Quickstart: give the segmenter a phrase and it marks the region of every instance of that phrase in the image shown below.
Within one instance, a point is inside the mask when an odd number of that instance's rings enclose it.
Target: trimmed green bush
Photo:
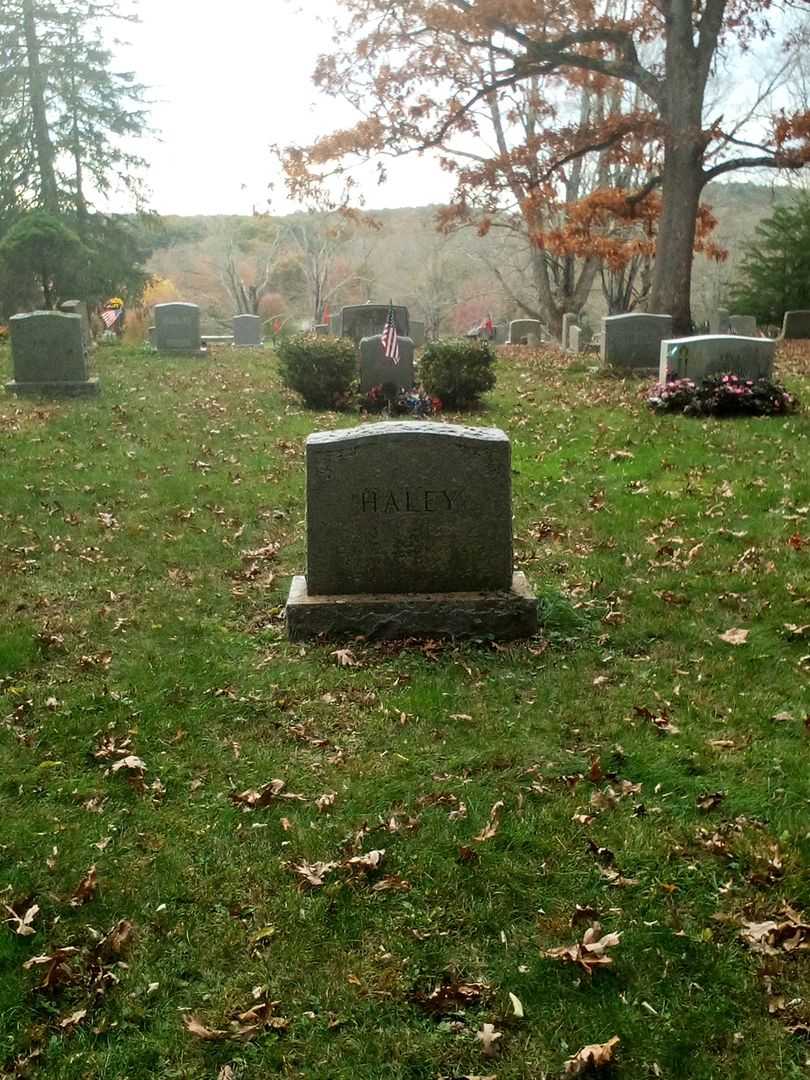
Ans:
[[[340,409],[348,406],[354,393],[357,375],[357,362],[354,344],[350,339],[303,334],[299,334],[280,341],[277,348],[281,378],[286,386],[301,395],[307,407],[315,409]]]
[[[432,342],[426,347],[419,364],[420,381],[425,391],[432,396],[439,398],[443,406],[449,408],[464,408],[477,404],[482,394],[494,388],[496,381],[494,369],[496,355],[489,341],[473,339],[445,339]]]

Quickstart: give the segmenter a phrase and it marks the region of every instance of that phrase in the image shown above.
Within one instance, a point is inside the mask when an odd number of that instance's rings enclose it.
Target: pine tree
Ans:
[[[738,313],[755,315],[760,324],[780,325],[786,310],[807,308],[810,304],[810,195],[802,194],[793,205],[778,208],[771,217],[761,222],[755,230],[755,240],[747,246],[738,279],[731,287],[731,308]]]

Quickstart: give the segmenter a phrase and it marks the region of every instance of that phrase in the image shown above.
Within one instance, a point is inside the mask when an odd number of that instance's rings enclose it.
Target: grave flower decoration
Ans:
[[[124,300],[119,297],[112,297],[105,303],[105,308],[108,309],[121,310],[125,305]]]
[[[799,401],[781,385],[768,379],[747,379],[732,373],[724,373],[705,377],[698,385],[689,379],[674,379],[664,384],[657,384],[648,393],[647,404],[655,412],[678,412],[692,416],[761,416],[784,415],[798,411]]]

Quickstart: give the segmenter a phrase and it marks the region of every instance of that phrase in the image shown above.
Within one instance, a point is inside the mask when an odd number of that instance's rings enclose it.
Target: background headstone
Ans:
[[[262,332],[262,319],[258,316],[247,314],[242,314],[234,317],[232,321],[233,333],[233,342],[235,346],[246,347],[254,347],[261,346],[263,341]]]
[[[330,327],[328,323],[323,324],[316,324],[314,327],[314,333],[318,336],[329,336],[330,332]]]
[[[329,326],[329,331],[331,336],[340,336],[341,332],[341,314],[330,315]]]
[[[426,327],[424,321],[410,320],[410,331],[409,335],[417,349],[424,347],[426,340]]]
[[[363,338],[381,334],[385,326],[389,310],[389,305],[368,304],[343,307],[341,311],[341,336],[352,338],[358,345]],[[394,316],[398,334],[404,337],[409,335],[410,326],[408,309],[403,306],[394,306]]]
[[[719,308],[709,314],[709,333],[712,335],[724,335],[730,333],[730,318],[729,311],[723,308]]]
[[[155,334],[155,346],[159,352],[196,353],[201,352],[200,309],[197,304],[173,302],[154,306]]]
[[[603,317],[602,324],[601,362],[604,366],[620,370],[634,371],[657,370],[659,365],[661,342],[672,335],[672,317],[668,315],[634,313],[621,315]]]
[[[581,328],[577,325],[573,325],[569,327],[568,338],[568,346],[567,351],[572,354],[579,354],[581,350]]]
[[[757,324],[755,316],[747,316],[733,315],[728,318],[729,328],[727,332],[732,334],[752,337],[757,335]]]
[[[507,342],[509,330],[508,324],[504,323],[497,323],[495,326],[495,332],[494,345],[501,345]]]
[[[659,380],[662,384],[669,378],[687,378],[697,382],[710,375],[730,373],[746,379],[771,378],[776,346],[776,340],[757,337],[745,337],[737,335],[702,335],[693,337],[664,340],[660,347]]]
[[[531,319],[520,319],[518,320],[512,320],[509,325],[509,343],[514,345],[525,343],[529,335],[534,335],[538,341],[541,338],[542,328],[540,321]]]
[[[570,327],[576,324],[578,316],[574,313],[567,312],[563,314],[562,321],[560,342],[563,350],[567,350],[568,344],[568,338]]]
[[[810,310],[791,310],[785,312],[781,336],[786,339],[810,339]]]
[[[97,394],[99,387],[98,379],[88,379],[87,354],[82,332],[82,321],[80,315],[49,311],[39,311],[14,316],[9,321],[14,380],[6,386],[9,391],[20,394],[31,393],[78,396]]]
[[[415,384],[415,344],[409,337],[399,337],[400,362],[396,365],[384,355],[381,334],[362,339],[359,350],[359,369],[360,391],[366,393],[374,386],[382,386],[387,396],[394,398],[401,389],[410,390]]]
[[[95,344],[92,334],[88,307],[85,302],[78,300],[70,300],[62,302],[58,307],[61,313],[79,315],[82,321],[82,333],[86,348],[92,349]]]

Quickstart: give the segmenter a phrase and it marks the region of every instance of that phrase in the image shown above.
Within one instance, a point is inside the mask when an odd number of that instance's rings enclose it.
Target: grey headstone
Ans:
[[[540,340],[542,331],[542,325],[539,320],[527,319],[521,319],[517,320],[512,320],[509,325],[509,343],[513,345],[521,344],[525,344],[529,335],[534,335],[537,340]]]
[[[324,594],[460,592],[511,588],[512,568],[511,451],[508,437],[499,429],[466,427],[432,422],[396,421],[362,425],[354,429],[312,434],[307,440],[307,581],[310,594]]]
[[[384,355],[381,335],[362,339],[360,344],[359,357],[359,375],[361,392],[366,392],[376,386],[393,389],[393,396],[402,389],[411,389],[415,383],[415,367],[414,363],[415,349],[414,341],[407,337],[398,338],[400,358],[396,365]]]
[[[368,304],[343,307],[341,311],[341,336],[352,338],[358,345],[363,338],[381,334],[385,326],[389,310],[389,305]],[[402,336],[409,336],[410,325],[408,309],[402,306],[394,306],[394,316],[398,334]]]
[[[82,321],[82,332],[84,341],[86,348],[90,349],[94,347],[94,343],[91,328],[88,307],[85,302],[78,300],[70,300],[62,302],[58,307],[61,313],[79,315]]]
[[[159,352],[171,352],[195,354],[201,352],[200,309],[196,304],[172,302],[156,305],[154,309],[155,331],[155,346]]]
[[[670,315],[631,313],[603,318],[601,356],[602,364],[606,367],[628,371],[657,370],[659,363],[661,342],[672,335],[672,319]]]
[[[568,346],[568,337],[571,326],[576,324],[578,316],[574,313],[568,312],[563,314],[561,332],[561,339],[560,339],[563,350],[567,350]]]
[[[316,324],[313,329],[313,332],[318,336],[329,336],[330,330],[329,324],[328,323],[324,324]]]
[[[258,347],[262,345],[262,320],[259,316],[248,314],[241,314],[234,317],[232,321],[233,331],[233,342],[235,346],[244,347]]]
[[[810,338],[810,310],[790,310],[785,312],[781,336],[786,339],[806,339]]]
[[[329,326],[329,333],[333,336],[340,336],[341,332],[341,318],[340,314],[330,315]]]
[[[505,344],[507,342],[509,330],[508,324],[502,323],[495,324],[495,333],[494,344],[499,345]]]
[[[424,321],[410,320],[410,337],[414,343],[414,347],[418,349],[424,347],[426,340],[426,327]]]
[[[567,352],[574,354],[579,354],[581,350],[581,328],[576,325],[569,326],[568,337],[568,345]]]
[[[768,378],[772,375],[776,343],[773,339],[732,335],[703,335],[692,337],[664,340],[660,345],[659,381],[663,383],[669,378],[688,378],[698,383],[708,375],[731,373],[747,379]]]
[[[98,392],[98,380],[88,378],[87,355],[82,333],[82,321],[79,315],[48,311],[39,311],[14,316],[9,321],[14,381],[6,385],[8,390],[15,393],[33,393],[75,395],[90,395]]]
[[[730,318],[729,311],[723,308],[719,308],[709,314],[709,333],[712,335],[724,335],[730,333]]]
[[[729,317],[729,333],[742,336],[753,337],[757,335],[757,324],[755,316],[745,316],[735,315]]]

